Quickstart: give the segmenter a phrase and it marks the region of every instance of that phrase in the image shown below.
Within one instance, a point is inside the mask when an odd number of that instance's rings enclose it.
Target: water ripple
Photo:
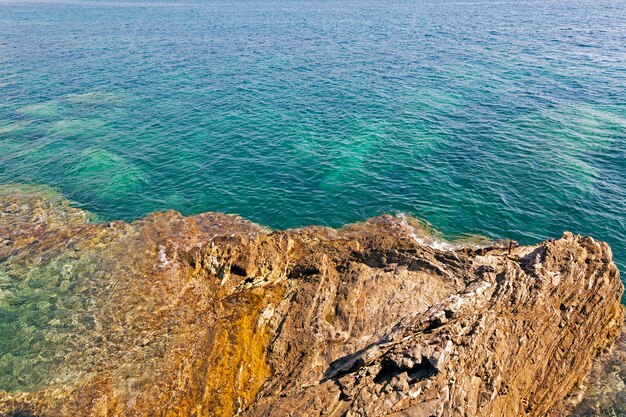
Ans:
[[[493,238],[510,237],[525,243],[559,235],[565,228],[609,241],[620,266],[626,268],[626,65],[625,1],[468,1],[418,2],[399,0],[381,3],[371,1],[171,2],[52,1],[0,0],[0,182],[29,182],[50,185],[104,219],[134,219],[152,211],[174,208],[188,214],[212,210],[236,213],[278,229],[316,223],[337,226],[386,212],[403,212],[423,218],[450,237],[479,233]]]

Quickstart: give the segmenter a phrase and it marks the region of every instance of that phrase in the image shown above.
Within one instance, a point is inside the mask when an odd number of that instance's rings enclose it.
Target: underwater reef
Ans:
[[[275,232],[234,215],[208,213],[186,217],[174,211],[156,213],[132,222],[96,222],[90,214],[73,206],[59,194],[38,187],[13,185],[0,191],[0,415],[40,417],[123,416],[559,416],[590,413],[602,406],[603,363],[623,369],[618,350],[610,350],[621,334],[625,315],[619,302],[624,289],[607,243],[569,233],[533,246],[509,245],[508,241],[479,244],[446,244],[435,240],[416,219],[386,215],[338,229],[317,226]]]

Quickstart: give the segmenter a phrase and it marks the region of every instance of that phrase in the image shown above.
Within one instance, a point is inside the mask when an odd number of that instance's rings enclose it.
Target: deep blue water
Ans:
[[[387,212],[404,212],[424,219],[449,237],[475,233],[527,242],[558,236],[567,229],[609,241],[619,265],[626,267],[626,1],[336,1],[104,2],[100,1],[20,2],[0,0],[0,182],[48,184],[104,219],[134,219],[152,211],[174,208],[186,214],[208,211],[232,212],[277,229],[318,223],[337,226]]]

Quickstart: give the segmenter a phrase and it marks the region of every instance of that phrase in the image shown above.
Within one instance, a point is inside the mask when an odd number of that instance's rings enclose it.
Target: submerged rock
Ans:
[[[0,416],[382,416],[541,416],[572,411],[578,394],[587,385],[592,362],[620,336],[624,316],[619,302],[623,287],[607,244],[571,234],[535,246],[431,247],[416,221],[386,215],[337,230],[319,227],[273,232],[235,216],[212,213],[187,218],[174,211],[153,214],[135,222],[88,223],[89,216],[61,199],[21,187],[0,192],[0,390]]]

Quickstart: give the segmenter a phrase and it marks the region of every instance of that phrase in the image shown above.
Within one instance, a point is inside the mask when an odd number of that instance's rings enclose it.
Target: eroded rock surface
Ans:
[[[319,227],[273,232],[234,216],[211,213],[188,218],[172,211],[154,214],[134,222],[89,223],[88,216],[59,197],[27,186],[3,190],[0,199],[0,332],[0,416],[69,416],[541,416],[562,413],[574,392],[582,385],[594,359],[619,336],[624,317],[619,302],[623,288],[608,246],[591,238],[570,235],[529,247],[488,246],[480,248],[431,248],[418,222],[386,215],[337,230]]]

